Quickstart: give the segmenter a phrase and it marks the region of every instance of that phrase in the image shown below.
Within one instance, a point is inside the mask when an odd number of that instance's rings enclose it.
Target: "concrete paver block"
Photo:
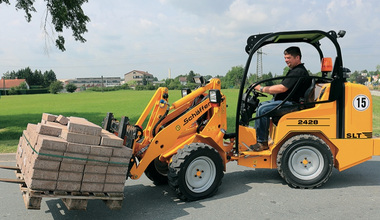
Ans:
[[[88,158],[87,164],[90,165],[94,165],[107,166],[110,159],[109,157],[105,157],[92,155],[89,155]]]
[[[70,119],[67,126],[68,127],[68,131],[70,132],[88,135],[99,136],[100,136],[102,129],[101,127],[97,125],[86,120],[84,120],[73,118],[70,117]]]
[[[63,171],[74,172],[83,173],[85,165],[83,164],[76,164],[69,162],[61,162],[60,168],[59,171]]]
[[[100,136],[96,136],[83,134],[76,133],[62,130],[61,137],[70,142],[82,144],[97,145],[99,145],[100,141]]]
[[[72,143],[68,142],[66,152],[76,153],[81,154],[87,155],[90,154],[91,146],[89,145],[84,144]]]
[[[58,178],[58,172],[56,171],[43,170],[37,169],[30,169],[30,174],[32,179],[47,180],[57,180]]]
[[[67,125],[69,121],[70,120],[66,117],[62,115],[59,115],[56,120],[56,121],[62,125]]]
[[[37,126],[37,130],[36,128],[37,133],[45,135],[53,136],[57,137],[60,136],[62,129],[56,126],[49,125],[45,124],[38,123]]]
[[[83,176],[82,182],[85,183],[85,182],[90,183],[104,183],[105,181],[105,174],[88,173],[84,173]]]
[[[108,165],[104,163],[103,165],[88,165],[90,164],[85,165],[84,173],[93,173],[104,174],[108,171],[107,170]]]
[[[76,173],[78,172],[72,172],[60,171],[58,175],[58,181],[67,181],[78,182],[82,181],[83,175],[84,174],[80,172]]]
[[[107,174],[124,174],[124,176],[127,172],[128,168],[127,166],[113,166],[110,164],[107,169]]]
[[[38,152],[42,150],[50,150],[63,152],[66,151],[67,143],[64,139],[56,137],[44,135],[38,135],[37,140],[37,142],[35,146],[35,150]]]
[[[99,156],[107,157],[111,157],[113,150],[112,152],[112,148],[103,146],[93,146],[95,145],[91,146],[91,148],[90,155]]]
[[[123,183],[116,184],[114,183],[105,183],[104,186],[103,192],[124,192],[124,188],[125,184]]]
[[[79,191],[84,192],[103,192],[104,184],[102,183],[91,183],[83,182],[81,185],[81,190]]]
[[[113,151],[112,156],[115,157],[121,157],[128,158],[130,159],[132,155],[132,149],[128,148],[124,146],[120,148],[113,148]]]
[[[64,157],[62,161],[64,163],[83,164],[86,164],[87,156],[88,155],[79,154],[75,153],[65,152],[63,155]]]
[[[56,188],[57,181],[47,180],[31,179],[28,185],[28,182],[27,185],[30,189],[37,190],[45,190],[54,191]]]
[[[81,187],[81,182],[63,181],[58,181],[56,186],[56,190],[60,191],[75,192],[79,192]]]
[[[107,174],[106,177],[105,182],[108,183],[122,183],[124,184],[126,180],[126,176],[125,174],[123,175],[119,175]]]
[[[53,171],[58,171],[60,168],[61,163],[59,161],[55,161],[47,160],[35,159],[37,160],[32,160],[30,163],[30,167],[34,169],[48,170]]]
[[[56,120],[57,116],[49,113],[43,113],[42,116],[42,120],[53,122]]]
[[[123,147],[124,140],[113,134],[103,129],[101,135],[102,138],[101,139],[100,145],[106,146],[119,147]]]
[[[62,161],[64,152],[58,151],[49,150],[43,149],[41,149],[37,152],[39,153],[33,152],[32,151],[31,159],[34,160],[39,159],[44,160],[61,161]]]

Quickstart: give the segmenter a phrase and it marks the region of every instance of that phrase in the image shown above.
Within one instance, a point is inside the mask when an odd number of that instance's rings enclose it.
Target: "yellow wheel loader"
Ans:
[[[109,113],[103,123],[103,127],[124,139],[126,146],[133,149],[133,155],[129,167],[127,178],[138,179],[144,174],[156,184],[168,183],[182,200],[198,200],[215,194],[221,182],[228,162],[236,160],[238,165],[255,168],[277,169],[280,175],[293,188],[313,188],[322,186],[331,176],[333,167],[341,171],[371,159],[375,155],[380,155],[380,139],[374,138],[372,132],[372,99],[369,89],[363,85],[350,83],[346,81],[349,70],[343,66],[341,50],[337,40],[344,36],[345,32],[309,30],[271,33],[253,35],[248,38],[245,50],[249,54],[239,92],[234,133],[227,133],[227,112],[226,97],[221,90],[221,82],[217,77],[205,82],[201,76],[194,79],[200,86],[193,91],[186,89],[182,90],[182,99],[169,103],[169,93],[167,87],[158,89],[135,124],[131,124],[126,116],[119,121],[113,118],[113,114]],[[285,77],[278,77],[258,82],[246,88],[249,67],[253,56],[262,46],[284,43],[302,43],[310,45],[317,50],[322,68],[320,76],[309,76],[310,86],[303,96],[301,101],[293,106],[283,106],[284,102],[293,94],[293,90],[284,101],[264,116],[270,116],[269,149],[259,152],[253,151],[248,147],[256,143],[256,132],[252,125],[256,119],[255,112],[261,98],[265,95],[252,89],[257,85],[273,80],[280,80]],[[321,39],[329,42],[336,54],[335,61],[324,56],[321,47]]]

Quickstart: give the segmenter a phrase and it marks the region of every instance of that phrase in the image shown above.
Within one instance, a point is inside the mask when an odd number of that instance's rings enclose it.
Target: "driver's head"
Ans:
[[[302,57],[300,48],[298,47],[293,46],[291,47],[290,47],[285,50],[284,51],[284,55],[285,61],[289,68],[291,69],[293,68],[301,63],[301,57]]]

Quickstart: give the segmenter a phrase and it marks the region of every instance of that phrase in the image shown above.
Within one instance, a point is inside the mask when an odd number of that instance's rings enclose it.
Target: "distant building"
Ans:
[[[124,75],[124,79],[125,83],[127,83],[133,81],[137,82],[137,84],[142,84],[144,78],[145,78],[147,82],[153,82],[154,78],[155,77],[151,74],[147,72],[135,70],[129,72],[125,74]]]
[[[187,77],[179,77],[179,81],[181,85],[186,85],[187,83]]]
[[[28,84],[25,79],[3,79],[3,77],[0,81],[0,90],[9,90],[13,87],[16,87],[21,85],[19,84],[25,83],[27,87],[27,89],[31,89],[30,88]]]
[[[91,78],[78,78],[74,79],[64,80],[64,84],[72,83],[76,85],[78,88],[81,87],[101,87],[102,85],[105,87],[110,87],[117,86],[121,85],[121,77],[95,77]]]
[[[156,85],[159,86],[166,83],[164,82],[166,81],[153,81],[152,83],[155,87]]]
[[[374,75],[373,77],[373,81],[376,82],[380,82],[379,75]]]

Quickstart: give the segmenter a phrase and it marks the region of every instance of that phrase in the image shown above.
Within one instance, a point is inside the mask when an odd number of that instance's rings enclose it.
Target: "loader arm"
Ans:
[[[200,87],[194,91],[178,100],[169,107],[167,89],[165,88],[159,88],[150,101],[135,125],[142,126],[150,113],[150,117],[143,131],[144,138],[136,141],[133,147],[133,154],[138,159],[138,163],[134,163],[130,170],[130,177],[137,180],[143,173],[150,163],[156,158],[165,154],[165,157],[161,157],[160,160],[168,161],[178,148],[182,147],[186,144],[190,143],[200,138],[196,136],[201,135],[201,129],[196,121],[203,117],[207,117],[206,124],[202,128],[207,127],[207,132],[211,132],[218,137],[222,137],[221,130],[227,128],[226,122],[225,105],[224,106],[224,115],[217,110],[218,107],[213,106],[210,102],[207,91],[211,89],[221,89],[221,83],[219,79],[212,79],[209,83]],[[220,117],[224,118],[224,123],[220,123],[220,120],[213,120],[212,117]],[[204,97],[195,104],[194,100],[200,97]]]

